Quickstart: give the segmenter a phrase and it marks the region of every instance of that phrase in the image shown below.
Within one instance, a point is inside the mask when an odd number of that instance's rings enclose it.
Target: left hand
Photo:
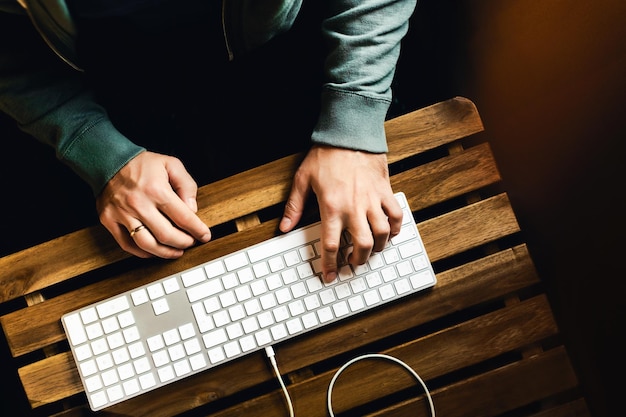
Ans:
[[[292,230],[302,217],[305,202],[311,190],[315,193],[318,201],[321,221],[322,270],[324,282],[331,282],[336,278],[338,270],[337,259],[342,231],[347,230],[352,238],[354,248],[347,261],[353,265],[365,264],[372,251],[381,251],[390,239],[401,231],[402,211],[394,196],[390,183],[386,154],[377,154],[314,144],[296,172],[291,190],[279,228],[283,233]]]
[[[122,249],[141,258],[156,256],[171,259],[181,257],[185,249],[192,246],[196,241],[205,242],[211,238],[210,230],[196,214],[197,208],[196,198],[197,185],[180,160],[175,157],[144,151],[130,161],[108,182],[103,191],[97,198],[96,203],[101,223],[108,229]],[[128,233],[138,227],[142,227],[138,233]]]

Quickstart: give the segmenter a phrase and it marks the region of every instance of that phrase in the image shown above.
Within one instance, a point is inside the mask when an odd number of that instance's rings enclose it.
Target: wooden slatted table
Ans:
[[[326,416],[326,392],[332,376],[344,362],[363,353],[378,352],[396,356],[417,371],[430,388],[438,416],[495,416],[507,413],[517,416],[583,416],[590,415],[545,294],[505,191],[490,148],[479,136],[484,127],[472,101],[458,97],[386,121],[393,189],[405,192],[437,274],[438,285],[427,291],[275,346],[279,367],[285,378],[298,417]],[[190,249],[182,258],[174,261],[134,259],[123,252],[101,226],[81,230],[0,259],[0,302],[7,313],[0,320],[13,357],[1,360],[19,367],[19,376],[34,414],[66,416],[91,415],[60,321],[61,314],[274,236],[293,173],[303,155],[293,155],[200,188],[198,201],[200,217],[215,231],[213,241]],[[263,352],[258,352],[109,408],[98,415],[159,417],[177,415],[228,416],[287,416],[284,397]],[[427,416],[428,411],[421,387],[401,367],[385,362],[367,360],[351,366],[338,380],[332,395],[336,415],[403,416]]]

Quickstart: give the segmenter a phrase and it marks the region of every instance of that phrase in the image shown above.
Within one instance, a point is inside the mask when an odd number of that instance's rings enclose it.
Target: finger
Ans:
[[[110,208],[105,208],[100,215],[100,221],[107,229],[111,233],[122,249],[134,255],[144,258],[156,256],[168,259],[174,259],[182,256],[183,252],[182,248],[174,247],[160,243],[154,235],[153,232],[156,219],[161,218],[166,227],[175,229],[167,219],[157,210],[152,211],[148,210],[141,210],[142,215],[138,215],[123,211],[117,211]],[[179,230],[176,231],[192,241],[192,238]],[[142,222],[139,218],[144,218],[150,220]]]
[[[170,195],[165,197],[165,202],[150,210],[151,213],[147,214],[141,213],[142,217],[148,221],[155,236],[161,243],[178,248],[186,248],[194,244],[196,240],[203,242],[209,241],[211,237],[211,232],[207,225],[172,191]]]
[[[194,237],[181,227],[180,228],[175,225],[182,218],[187,215],[196,217],[195,215],[182,201],[175,197],[170,203],[162,205],[158,207],[152,206],[147,206],[137,212],[136,218],[148,228],[152,237],[160,244],[166,246],[179,249],[185,249],[191,246],[195,243]],[[148,251],[147,247],[142,245],[152,243],[148,241],[139,241],[135,240],[139,246]]]
[[[365,263],[371,254],[374,246],[374,240],[368,219],[364,217],[360,218],[356,218],[353,215],[351,224],[347,229],[351,236],[352,244],[352,251],[349,255],[347,261],[353,265],[361,265]],[[386,240],[387,235],[385,235]]]
[[[305,180],[299,180],[295,177],[289,196],[285,205],[284,213],[279,225],[280,230],[285,233],[293,229],[301,219],[306,201],[310,192],[310,184]]]
[[[321,232],[321,260],[323,280],[328,283],[336,280],[338,268],[337,261],[339,252],[341,236],[343,225],[339,218],[327,219],[322,221]]]
[[[168,173],[171,186],[174,191],[184,203],[188,206],[190,210],[196,213],[198,209],[196,197],[197,195],[197,184],[185,168],[183,164],[180,160],[175,158],[167,161],[166,165],[166,169]]]
[[[105,228],[109,231],[118,244],[124,251],[141,258],[149,258],[154,255],[138,247],[130,235],[127,229],[122,225],[116,222],[112,222],[106,218],[102,218],[101,222]]]
[[[384,210],[381,207],[368,214],[368,219],[371,230],[371,234],[373,238],[373,245],[372,250],[375,252],[379,252],[383,250],[387,244],[391,236],[391,230],[390,219],[386,214]],[[400,220],[400,226],[401,224],[401,218]]]
[[[197,184],[186,170],[180,160],[173,158],[166,163],[166,169],[168,173],[170,183],[174,194],[167,197],[169,202],[159,207],[168,217],[173,222],[181,229],[187,232],[197,240],[201,242],[206,242],[210,240],[211,236],[209,227],[195,214],[197,211]]]
[[[180,257],[185,252],[181,249],[162,244],[155,237],[148,226],[143,225],[146,227],[140,229],[134,228],[129,232],[129,236],[138,248],[150,254],[166,259],[175,259]],[[134,229],[136,232],[132,233]]]
[[[389,239],[393,238],[400,233],[402,227],[403,219],[403,211],[398,202],[396,198],[392,194],[383,199],[382,203],[382,207],[385,214],[386,214],[389,225]]]

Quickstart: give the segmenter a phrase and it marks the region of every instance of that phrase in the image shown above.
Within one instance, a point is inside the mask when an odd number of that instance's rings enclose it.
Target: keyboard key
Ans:
[[[126,380],[134,376],[135,376],[134,370],[132,364],[128,363],[125,363],[125,364],[117,368],[120,378],[120,380]]]
[[[362,297],[358,296],[354,296],[356,297],[352,297],[348,300],[349,308],[350,306],[350,311],[353,312],[363,309],[365,306],[364,302]]]
[[[170,365],[166,366],[158,369],[158,374],[160,382],[165,382],[175,378],[174,368]]]
[[[288,331],[290,335],[297,334],[297,333],[302,331],[303,330],[303,326],[301,322],[298,318],[294,319],[293,319],[286,322],[286,326]]]
[[[103,302],[96,307],[97,313],[98,311],[98,316],[102,319],[121,312],[129,308],[130,307],[126,296],[121,296],[111,300]]]
[[[201,351],[201,347],[199,342],[197,338],[193,338],[195,339],[188,340],[184,342],[184,346],[186,353],[190,356]]]
[[[134,379],[124,382],[122,385],[127,396],[131,396],[140,391],[140,387],[139,384],[138,379],[134,378]]]
[[[87,378],[85,380],[86,391],[89,393],[99,390],[99,389],[103,388],[103,384],[101,379],[99,375],[95,375],[95,376]]]
[[[137,343],[133,343],[128,346],[128,350],[129,354],[132,359],[135,359],[145,354],[145,350],[143,346],[143,343],[139,342],[135,342]]]
[[[180,339],[181,340],[185,340],[195,336],[195,330],[192,324],[191,323],[187,323],[178,327],[178,331],[177,333]]]
[[[89,344],[85,344],[77,347],[74,352],[78,361],[82,361],[91,357],[92,353]]]
[[[143,389],[148,389],[153,387],[156,386],[156,380],[153,374],[152,373],[149,373],[142,375],[139,377],[139,381],[142,388]]]
[[[150,370],[152,368],[151,367],[147,358],[143,356],[143,358],[136,360],[133,364],[136,373],[138,374],[142,374]],[[140,381],[141,383],[141,378]]]
[[[231,273],[229,274],[223,275],[221,279],[223,285],[225,289],[230,289],[235,287],[240,284],[239,283],[239,279],[235,273]]]
[[[68,333],[68,336],[71,344],[75,346],[84,343],[88,338],[86,332],[81,323],[81,319],[79,314],[72,314],[65,317],[64,322],[65,328]]]
[[[181,278],[183,283],[183,286],[187,288],[191,286],[199,283],[205,280],[206,278],[203,268],[197,268],[181,274]]]
[[[132,311],[126,311],[117,316],[118,321],[121,328],[125,328],[131,325],[135,324],[135,320]]]
[[[270,270],[268,265],[264,262],[261,262],[257,263],[253,266],[254,276],[258,278],[263,277],[269,274]]]
[[[256,341],[258,346],[262,346],[267,345],[272,342],[272,341],[269,330],[265,329],[262,330],[255,334]]]
[[[220,327],[220,329],[215,330],[204,335],[203,338],[204,346],[208,349],[221,344],[228,340],[227,335],[224,329]]]
[[[238,253],[228,257],[224,259],[225,266],[227,271],[233,271],[242,267],[248,265],[248,259],[245,253]],[[252,262],[256,262],[254,259]]]
[[[303,324],[305,329],[309,329],[315,326],[319,323],[315,312],[305,314],[302,318]]]
[[[166,298],[161,298],[152,303],[153,310],[155,315],[157,316],[165,313],[169,311],[169,304]]]
[[[179,342],[181,340],[178,331],[178,329],[170,329],[172,330],[165,331],[163,334],[163,340],[166,346],[169,346]]]
[[[257,346],[255,342],[255,338],[253,336],[249,335],[244,337],[240,339],[240,342],[241,348],[243,352],[247,352],[255,349]]]
[[[237,272],[237,277],[239,281],[239,283],[244,284],[250,282],[255,278],[255,274],[251,268],[244,268]]]
[[[242,321],[242,325],[243,327],[244,333],[249,334],[259,329],[259,324],[256,318],[257,317],[250,317]]]
[[[320,323],[324,323],[330,321],[334,318],[332,314],[332,309],[329,307],[324,307],[319,310],[318,311],[318,316]]]
[[[208,264],[204,267],[207,277],[210,279],[217,277],[225,273],[225,269],[224,264],[220,261],[216,261]]]
[[[97,320],[98,316],[96,312],[96,309],[92,307],[85,310],[81,311],[80,316],[84,324],[89,324]]]
[[[204,368],[207,364],[204,356],[201,352],[200,354],[194,355],[189,358],[190,365],[192,370],[198,370]]]
[[[179,377],[187,374],[191,372],[191,368],[188,361],[185,359],[174,364],[174,370],[177,377]]]
[[[195,303],[195,302],[209,297],[213,295],[218,294],[222,290],[222,286],[219,280],[215,279],[209,280],[211,281],[206,281],[187,290],[187,297],[190,303]]]
[[[269,264],[269,268],[271,272],[276,272],[282,270],[285,266],[282,256],[277,256],[273,258],[271,258],[268,262]]]
[[[158,283],[156,284],[150,285],[147,289],[148,295],[150,299],[150,300],[154,300],[165,295],[165,291],[162,285],[163,284]]]
[[[138,306],[146,302],[148,302],[149,298],[146,290],[142,288],[138,290],[131,293],[131,297],[134,305]]]
[[[140,335],[138,330],[136,326],[132,326],[128,328],[123,330],[123,334],[125,342],[127,343],[131,343],[140,339]]]
[[[85,331],[89,340],[92,340],[101,336],[105,333],[104,332],[100,323],[101,322],[97,322],[85,327]]]
[[[226,359],[223,349],[219,346],[215,348],[208,351],[208,355],[209,359],[212,364],[216,364]]]
[[[413,288],[417,289],[432,283],[434,279],[432,273],[428,270],[424,270],[414,275],[410,278]]]
[[[165,347],[165,343],[161,335],[157,333],[157,335],[151,337],[147,339],[147,341],[148,347],[151,352],[154,352]]]

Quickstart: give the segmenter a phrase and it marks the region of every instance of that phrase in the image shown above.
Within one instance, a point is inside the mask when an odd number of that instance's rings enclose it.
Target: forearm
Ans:
[[[408,29],[408,20],[415,8],[415,0],[398,1],[378,0],[348,1],[331,1],[330,17],[324,21],[323,30],[329,52],[325,64],[325,82],[322,93],[320,117],[312,136],[312,142],[379,153],[388,151],[384,131],[384,122],[391,100],[391,85],[400,51],[401,41]]]
[[[42,142],[54,148],[59,159],[71,168],[90,185],[95,194],[99,193],[106,182],[129,160],[143,150],[131,142],[115,129],[109,120],[105,110],[97,104],[85,84],[81,73],[72,69],[57,58],[46,46],[25,17],[0,14],[4,41],[0,45],[0,110],[14,118],[20,128]],[[8,39],[18,39],[10,43]]]

